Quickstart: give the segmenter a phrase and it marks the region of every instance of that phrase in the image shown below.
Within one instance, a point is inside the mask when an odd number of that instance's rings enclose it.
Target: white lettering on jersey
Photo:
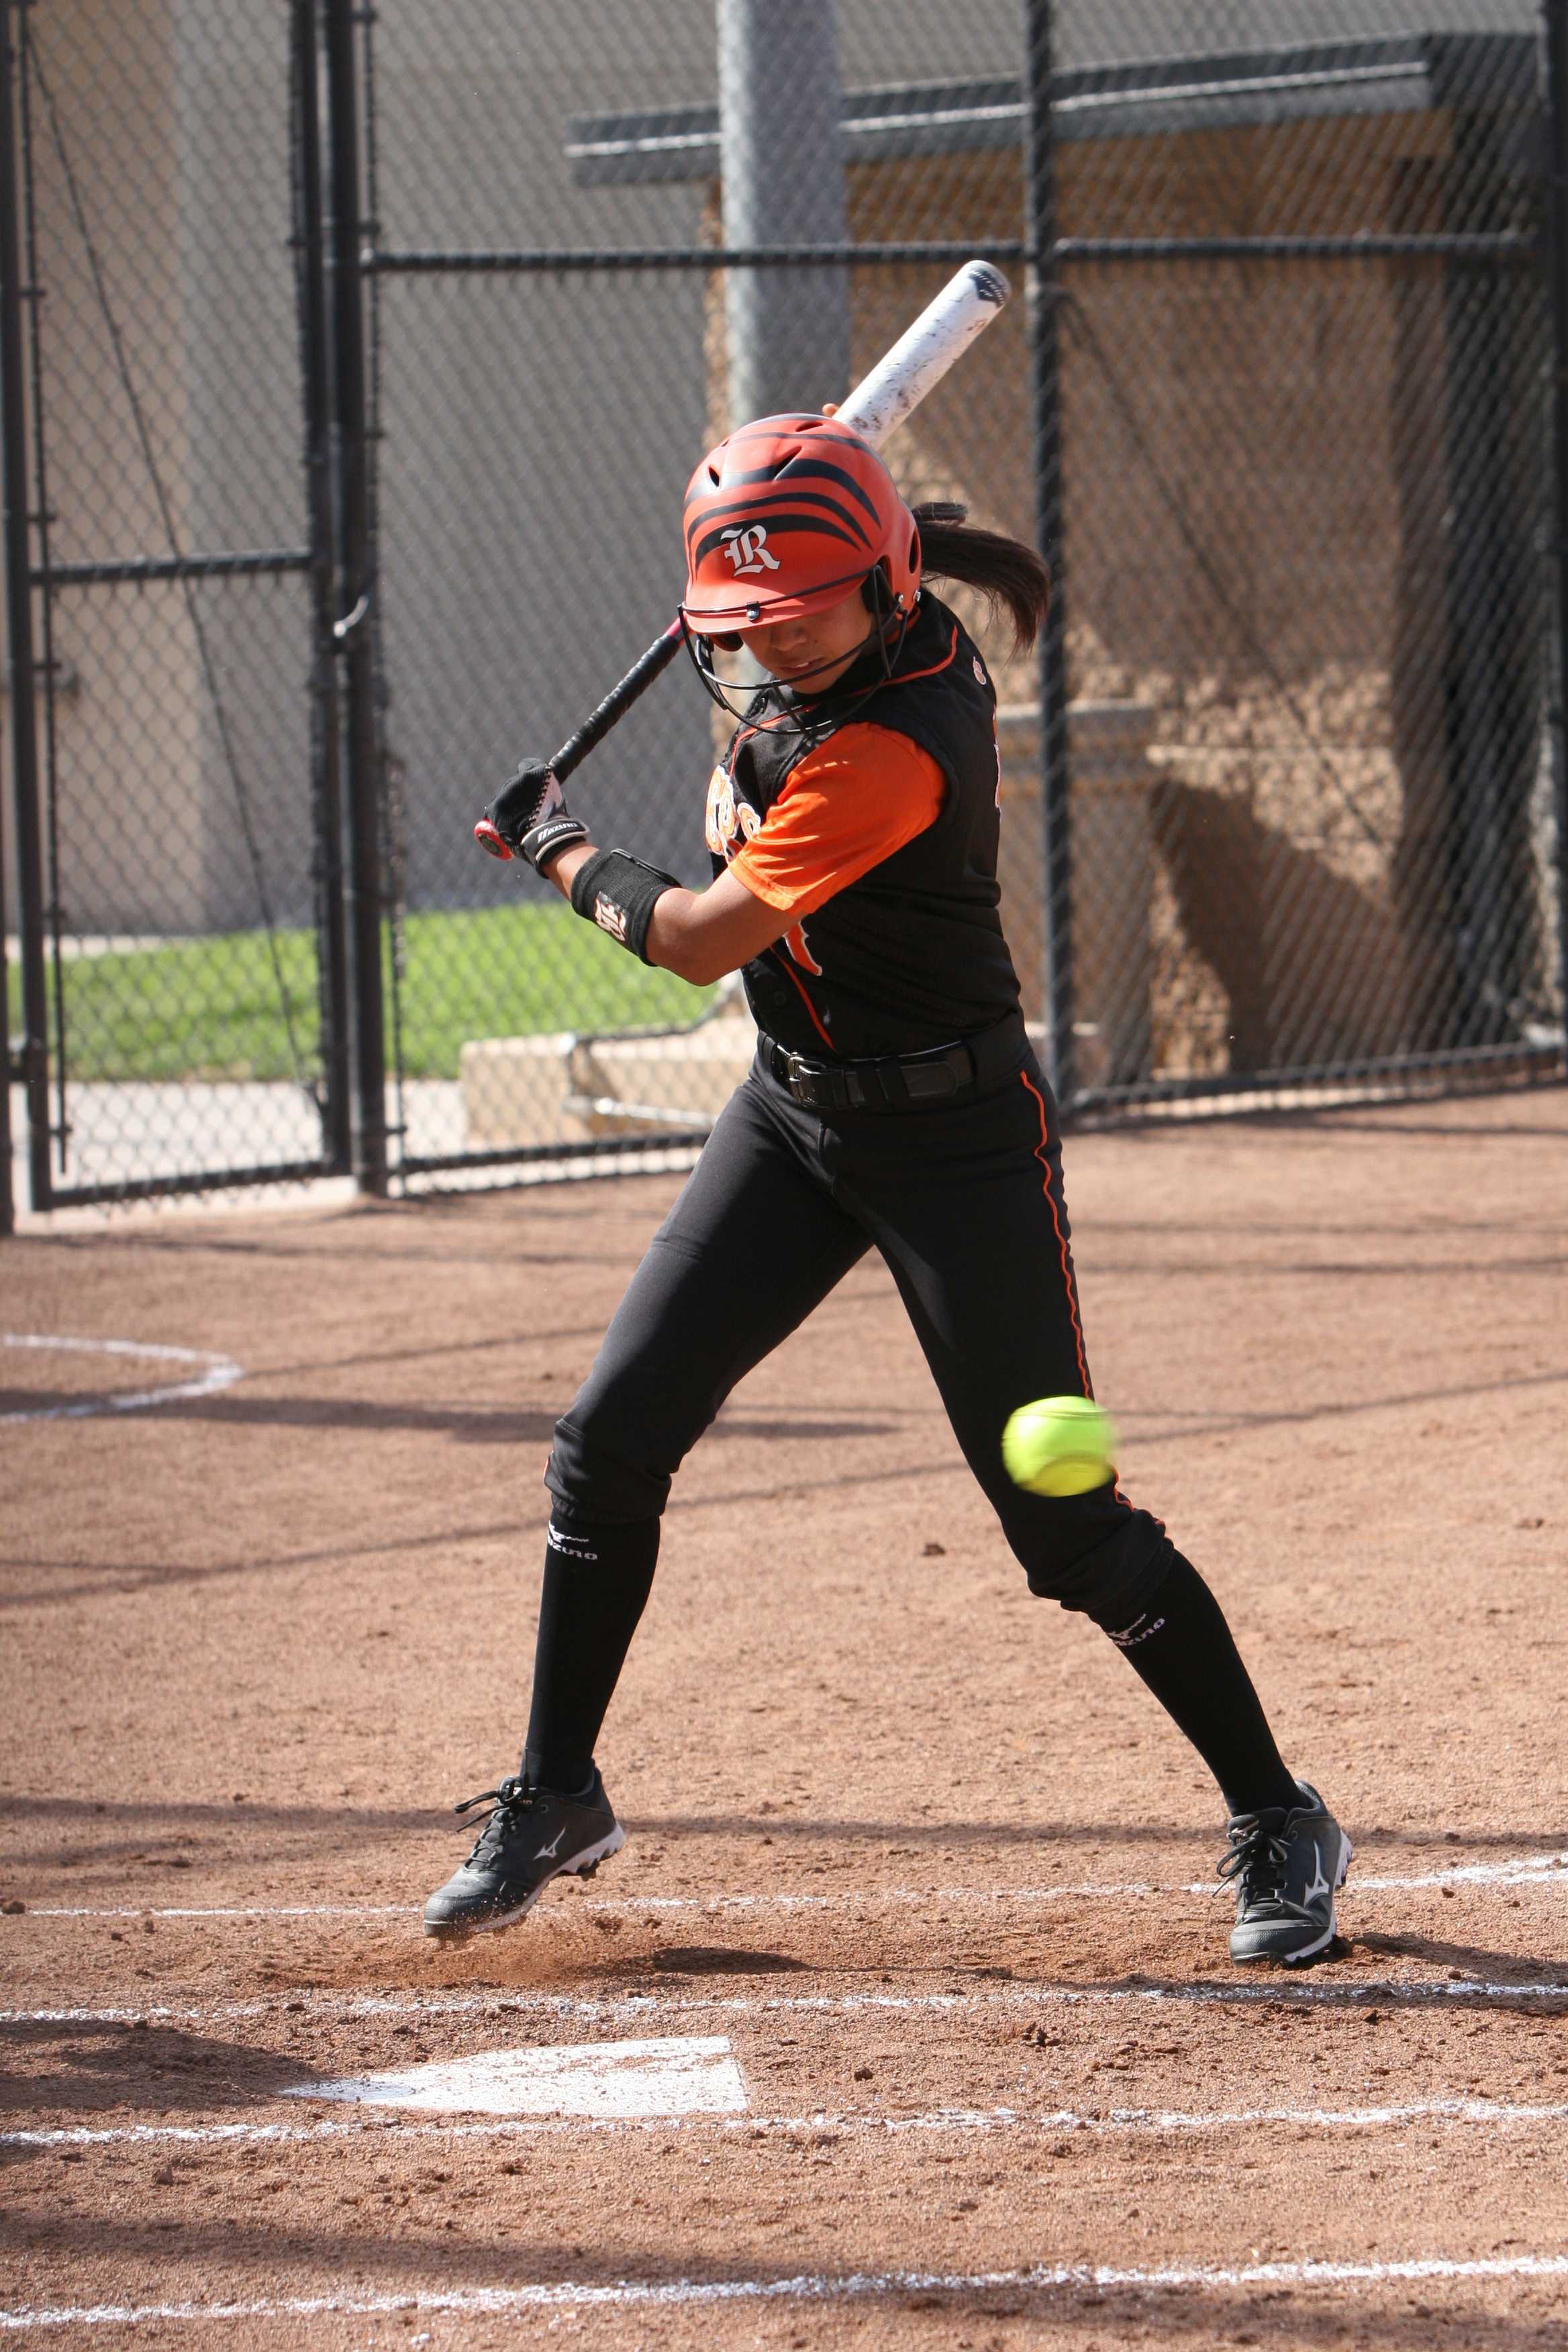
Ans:
[[[714,768],[710,782],[706,808],[705,839],[710,853],[732,860],[744,842],[754,838],[762,829],[763,818],[753,807],[737,797],[730,773],[721,762]]]

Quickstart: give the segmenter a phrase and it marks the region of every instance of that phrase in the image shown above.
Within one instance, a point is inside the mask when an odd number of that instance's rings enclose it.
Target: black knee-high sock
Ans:
[[[1210,1767],[1234,1815],[1300,1802],[1294,1780],[1280,1755],[1220,1606],[1198,1572],[1184,1556],[1176,1552],[1173,1567],[1143,1612],[1127,1627],[1105,1630]]]
[[[581,1790],[592,1771],[595,1745],[635,1631],[649,1596],[658,1549],[659,1523],[657,1519],[620,1525],[581,1519],[556,1505],[546,1549],[531,1713],[523,1764],[525,1776],[542,1786],[569,1793]]]

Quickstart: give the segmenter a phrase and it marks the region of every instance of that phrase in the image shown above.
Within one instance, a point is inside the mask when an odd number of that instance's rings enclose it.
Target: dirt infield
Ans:
[[[451,1952],[421,1938],[416,1906],[466,1849],[446,1807],[515,1765],[531,1653],[547,1439],[676,1181],[658,1177],[355,1211],[169,1219],[0,1248],[0,1322],[13,1339],[129,1344],[0,1347],[0,1518],[6,1667],[0,1943],[8,2073],[0,2324],[52,2344],[225,2346],[968,2347],[1568,2345],[1568,1748],[1562,1691],[1568,1644],[1568,1094],[1539,1092],[1074,1139],[1067,1164],[1091,1363],[1124,1433],[1122,1477],[1205,1570],[1232,1614],[1294,1767],[1319,1781],[1357,1843],[1333,1962],[1299,1974],[1239,1975],[1226,1960],[1214,1791],[1121,1659],[1089,1625],[1030,1601],[962,1465],[886,1276],[867,1265],[740,1392],[679,1480],[655,1596],[600,1751],[630,1843],[589,1888],[556,1887],[524,1927]],[[599,2086],[505,2114],[437,2087],[425,2106],[356,2102],[343,2084],[505,2050],[531,2053],[513,2071]]]

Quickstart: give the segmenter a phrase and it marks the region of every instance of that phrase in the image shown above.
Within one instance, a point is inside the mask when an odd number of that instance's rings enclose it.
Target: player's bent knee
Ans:
[[[1029,1591],[1035,1597],[1057,1601],[1063,1608],[1087,1615],[1104,1630],[1123,1626],[1147,1605],[1164,1580],[1177,1555],[1163,1527],[1147,1513],[1123,1504],[1110,1520],[1103,1511],[1075,1516],[1068,1508],[1054,1519],[1036,1520],[1026,1531],[1009,1528],[1009,1540],[1026,1570]]]
[[[544,1480],[548,1489],[571,1512],[584,1520],[617,1524],[659,1518],[667,1501],[671,1482],[669,1474],[637,1457],[632,1448],[594,1424],[584,1425],[569,1414],[557,1423]]]

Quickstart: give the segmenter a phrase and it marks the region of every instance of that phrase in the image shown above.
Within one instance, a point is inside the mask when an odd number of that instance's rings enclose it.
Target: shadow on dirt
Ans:
[[[910,1858],[935,1850],[1040,1848],[1042,1877],[1049,1877],[1051,1849],[1086,1845],[1220,1849],[1222,1842],[1212,1822],[910,1821],[827,1818],[804,1806],[797,1811],[775,1811],[765,1801],[757,1811],[623,1816],[633,1837],[769,1839],[774,1845],[798,1841],[816,1848],[873,1846],[878,1861]],[[43,1793],[0,1795],[0,1822],[70,1829],[72,1867],[91,1860],[145,1861],[153,1868],[182,1871],[195,1864],[177,1853],[142,1856],[126,1849],[205,1832],[219,1833],[228,1846],[238,1830],[341,1832],[342,1843],[357,1845],[368,1837],[395,1837],[452,1826],[446,1801],[417,1807],[273,1805],[237,1792],[227,1803],[177,1801],[154,1804]],[[1462,1866],[1468,1853],[1500,1853],[1521,1860],[1568,1852],[1568,1825],[1545,1830],[1363,1826],[1353,1823],[1360,1871],[1369,1867],[1379,1848],[1392,1848]],[[79,1832],[100,1826],[100,1843],[83,1843]],[[61,1858],[34,1855],[30,1866],[56,1865]],[[1562,1886],[1568,1891],[1568,1868],[1563,1869]]]
[[[288,2088],[328,2079],[300,2057],[142,2021],[27,2019],[0,2022],[0,2049],[7,2061],[0,2080],[0,2107],[16,2128],[26,2116],[68,2117],[73,2124],[138,2123],[194,2112],[205,2117],[226,2109],[249,2108],[276,2099]],[[39,2152],[8,2147],[6,2157]]]
[[[159,1254],[179,1264],[207,1260],[239,1261],[245,1267],[305,1265],[323,1262],[385,1263],[416,1273],[426,1267],[551,1268],[568,1264],[599,1268],[613,1261],[602,1210],[595,1217],[593,1247],[572,1246],[583,1239],[582,1211],[577,1205],[574,1229],[569,1216],[558,1216],[559,1244],[524,1246],[521,1237],[525,1229],[532,1239],[552,1213],[538,1188],[520,1196],[516,1239],[493,1240],[495,1218],[488,1219],[483,1244],[460,1247],[432,1247],[416,1227],[432,1216],[432,1197],[407,1195],[380,1212],[361,1202],[348,1212],[322,1212],[320,1222],[295,1234],[252,1232],[225,1234],[171,1227],[124,1235],[121,1255]],[[38,1234],[26,1236],[28,1249],[90,1259],[103,1246],[102,1234]],[[474,1221],[473,1196],[453,1195],[454,1227],[470,1231]],[[639,1219],[628,1223],[624,1259],[628,1267],[636,1263],[642,1226]],[[385,1216],[386,1238],[368,1225],[372,1217]],[[367,1220],[367,1230],[354,1230],[360,1219]]]
[[[1472,1977],[1491,1984],[1558,1985],[1568,1999],[1568,1965],[1559,1959],[1500,1952],[1417,1935],[1364,1934],[1356,1937],[1358,1948],[1374,1955],[1411,1958],[1446,1969],[1460,1979]]]
[[[828,2313],[896,2324],[896,2315],[971,2324],[1023,2319],[1051,2326],[1051,2340],[1123,2345],[1156,2334],[1162,2343],[1385,2347],[1389,2352],[1428,2352],[1435,2344],[1486,2345],[1489,2352],[1545,2352],[1563,2340],[1544,2297],[1539,2314],[1486,2307],[1487,2281],[1464,2281],[1461,2302],[1442,2277],[1379,2281],[1375,2263],[1349,2310],[1343,2284],[1296,2286],[1276,2283],[1100,2285],[1087,2270],[1064,2276],[995,2275],[973,2284],[928,2231],[921,2240],[918,2269],[849,2270],[836,2248],[807,2241],[792,2252],[787,2268],[774,2258],[673,2256],[650,2262],[643,2246],[610,2242],[597,2230],[590,2248],[539,2228],[509,2230],[505,2248],[453,2233],[447,2170],[412,2178],[422,2209],[384,2216],[362,2231],[310,2223],[294,2205],[270,2231],[257,2219],[207,2218],[198,2223],[74,2214],[30,2235],[36,2254],[98,2265],[159,2282],[147,2302],[195,2289],[195,2317],[215,2267],[256,2299],[315,2286],[347,2314],[377,2294],[519,2296],[515,2320],[527,2325],[526,2295],[543,2287],[554,2307],[570,2309],[573,2288],[601,2304],[626,2286],[675,2312],[688,2290],[759,2309],[804,2305],[799,2287],[809,2278],[814,2341]],[[1516,2306],[1529,2282],[1502,2277],[1491,2288]],[[934,2342],[924,2327],[909,2327],[899,2341]],[[167,2188],[190,2188],[175,2158]],[[1378,2286],[1399,2301],[1373,2301]]]
[[[1520,1975],[1518,2000],[1480,1996],[1482,1988],[1501,1980],[1452,1969],[1443,1985],[1376,1976],[1345,1965],[1375,1939],[1359,1939],[1351,1947],[1340,1942],[1321,1961],[1245,1978],[1173,1978],[1138,1974],[1044,1981],[1037,1989],[1048,1997],[1143,1999],[1179,2010],[1188,2007],[1234,2008],[1249,2012],[1297,2004],[1315,2010],[1365,2008],[1371,2001],[1397,2013],[1421,2009],[1447,2014],[1559,2016],[1568,2000],[1568,1976],[1558,1985],[1556,1969],[1531,1979]],[[1026,1996],[1035,1987],[1020,1970],[1014,1977],[1015,1990]],[[1396,1939],[1384,1938],[1384,1946],[1403,1958],[1412,1956]],[[1432,1947],[1436,1952],[1458,1948]]]
[[[799,1838],[813,1845],[876,1843],[894,1855],[931,1848],[1040,1846],[1044,1870],[1052,1846],[1092,1845],[1210,1846],[1223,1852],[1223,1833],[1210,1822],[910,1822],[827,1819],[805,1808],[797,1814],[775,1812],[625,1817],[629,1832],[649,1836],[766,1836],[773,1840]],[[1459,1866],[1465,1851],[1500,1851],[1521,1858],[1568,1852],[1568,1827],[1547,1830],[1469,1830],[1378,1827],[1369,1830],[1353,1823],[1359,1868],[1378,1847],[1390,1846],[1438,1855]],[[1563,1885],[1568,1889],[1568,1869],[1563,1870]]]
[[[438,1832],[462,1835],[447,1804],[412,1810],[266,1806],[237,1793],[229,1802],[167,1805],[17,1796],[0,1798],[0,1822],[9,1833],[0,1854],[5,1896],[20,1896],[30,1881],[68,1874],[42,1901],[53,1904],[107,1902],[118,1909],[152,1911],[209,1901],[198,1874],[217,1864],[231,1877],[238,1839],[245,1840],[245,1868],[257,1873],[279,1858],[363,1849],[372,1842],[398,1843]],[[246,1902],[244,1890],[217,1898],[224,1904]],[[101,1873],[115,1873],[112,1891],[106,1894]]]
[[[1380,1135],[1397,1143],[1407,1138],[1458,1139],[1471,1146],[1505,1141],[1536,1141],[1554,1147],[1568,1139],[1568,1127],[1545,1121],[1535,1124],[1498,1120],[1484,1125],[1430,1116],[1406,1118],[1396,1116],[1409,1105],[1389,1105],[1395,1117],[1380,1118],[1374,1109],[1327,1106],[1309,1110],[1295,1108],[1237,1112],[1227,1118],[1228,1129],[1261,1124],[1278,1131],[1296,1130],[1311,1137],[1331,1129],[1335,1132]]]
[[[559,1403],[530,1410],[507,1404],[447,1406],[378,1401],[359,1397],[266,1396],[245,1385],[212,1396],[173,1399],[148,1409],[148,1418],[242,1428],[329,1429],[340,1432],[377,1434],[416,1433],[479,1444],[550,1444],[559,1412],[570,1400],[571,1385],[563,1383]],[[706,1434],[760,1442],[796,1440],[826,1444],[898,1433],[892,1422],[853,1416],[804,1418],[721,1415]],[[8,1413],[42,1414],[81,1402],[80,1391],[13,1386],[0,1389],[0,1409]]]
[[[632,1966],[634,1971],[666,1976],[765,1976],[786,1973],[815,1973],[812,1962],[771,1951],[696,1946],[658,1948]]]
[[[149,1561],[110,1563],[79,1572],[70,1582],[0,1593],[0,1611],[58,1605],[77,1599],[110,1593],[137,1595],[166,1587],[202,1585],[218,1580],[290,1571],[316,1567],[340,1567],[362,1559],[391,1559],[405,1554],[447,1551],[461,1546],[502,1540],[537,1546],[542,1542],[542,1521],[514,1517],[501,1521],[448,1527],[410,1537],[381,1537],[358,1544],[338,1544],[323,1549],[203,1564]],[[54,1573],[58,1563],[36,1558],[0,1557],[0,1571]],[[58,1563],[59,1572],[69,1574],[79,1563]]]

